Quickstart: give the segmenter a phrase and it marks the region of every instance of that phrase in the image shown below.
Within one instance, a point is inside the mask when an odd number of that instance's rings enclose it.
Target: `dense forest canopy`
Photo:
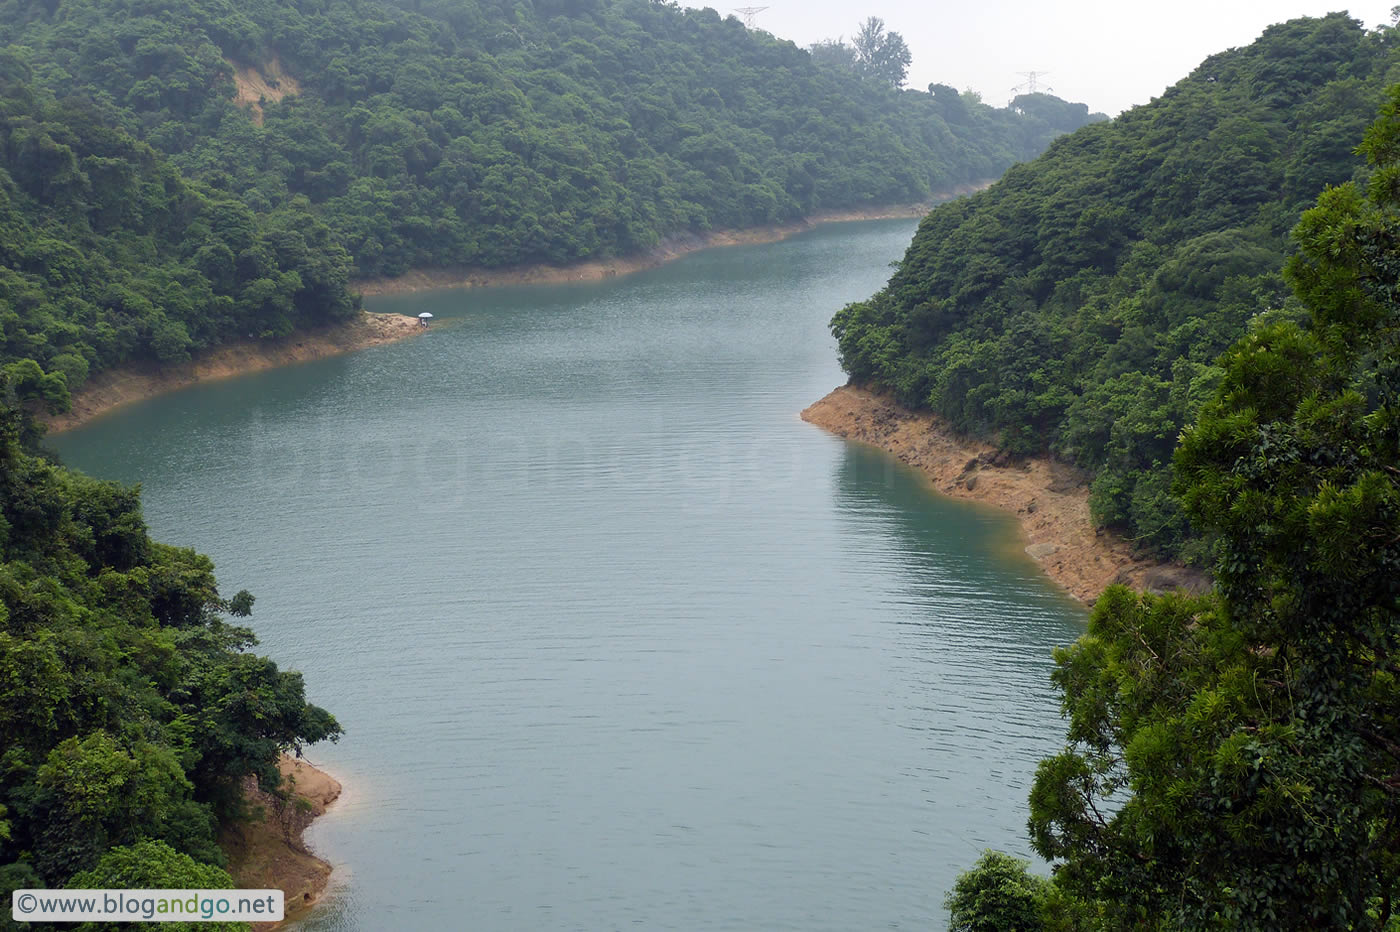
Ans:
[[[865,78],[883,82],[895,88],[904,86],[912,56],[901,34],[894,31],[886,31],[884,21],[877,17],[869,17],[860,26],[849,45],[841,38],[823,41],[810,46],[809,51],[817,62],[845,68]]]
[[[997,111],[941,85],[901,91],[906,55],[874,19],[855,41],[802,50],[716,13],[643,0],[413,0],[410,7],[369,0],[0,3],[0,755],[0,874],[5,886],[121,886],[229,885],[215,831],[240,815],[240,785],[250,774],[271,789],[280,752],[340,735],[334,717],[306,701],[301,678],[252,653],[251,595],[221,596],[207,557],[149,539],[135,490],[74,474],[34,453],[24,402],[60,407],[93,370],[138,360],[175,362],[232,337],[275,337],[355,313],[352,278],[444,264],[557,263],[646,249],[672,234],[793,219],[816,210],[921,200],[942,187],[1008,172],[990,191],[930,213],[886,289],[832,321],[848,372],[1022,452],[1049,449],[1093,470],[1097,518],[1162,551],[1205,557],[1190,528],[1212,535],[1218,589],[1208,597],[1142,596],[1114,587],[1097,605],[1087,636],[1055,658],[1070,731],[1064,751],[1041,764],[1031,799],[1032,844],[1057,867],[1052,881],[989,853],[949,897],[955,928],[1395,928],[1400,858],[1400,97],[1400,35],[1336,15],[1273,26],[1252,46],[1216,55],[1154,103],[1094,126],[1085,107],[1033,94]]]
[[[1114,586],[1097,603],[1086,636],[1056,654],[1055,679],[1069,724],[1065,749],[1039,765],[1030,801],[1032,844],[1056,865],[1053,881],[1030,877],[1023,866],[991,853],[961,879],[949,901],[955,929],[1103,928],[1264,930],[1318,928],[1392,931],[1400,927],[1400,84],[1361,144],[1373,170],[1365,187],[1350,183],[1325,191],[1297,226],[1285,276],[1299,303],[1293,319],[1260,319],[1219,361],[1220,375],[1175,453],[1176,488],[1191,519],[1218,536],[1217,589],[1207,597],[1142,595]]]
[[[279,785],[277,762],[282,751],[340,735],[340,727],[329,713],[305,702],[302,678],[249,651],[257,640],[237,620],[249,615],[254,600],[247,592],[221,597],[208,557],[149,539],[136,490],[88,478],[25,451],[23,416],[4,377],[0,376],[0,763],[0,886],[6,895],[15,888],[62,885],[80,871],[103,871],[125,846],[154,845],[176,872],[162,879],[174,882],[200,865],[222,866],[217,829],[242,814],[242,781],[253,775],[268,790]],[[150,887],[182,887],[181,883],[151,882]]]
[[[240,195],[255,209],[273,208],[300,194],[319,206],[363,274],[396,274],[410,267],[451,263],[560,262],[645,249],[670,232],[746,226],[793,218],[817,209],[919,200],[950,184],[997,176],[1015,161],[1037,154],[1054,135],[1088,121],[1086,107],[1075,118],[1052,106],[1043,120],[1037,99],[1018,112],[894,90],[884,82],[817,65],[806,51],[714,12],[642,0],[482,3],[454,0],[396,5],[375,0],[290,4],[260,0],[236,5],[202,0],[178,3],[66,1],[50,7],[8,0],[0,6],[0,40],[24,51],[37,81],[60,96],[89,97],[106,118],[171,156],[184,173]],[[277,64],[259,126],[232,101],[236,72]]]
[[[1365,174],[1354,148],[1400,70],[1400,39],[1393,28],[1369,32],[1343,14],[1271,26],[1253,45],[1215,55],[1154,102],[1059,139],[1035,161],[1014,167],[989,191],[936,209],[926,218],[888,286],[869,300],[844,308],[833,321],[844,366],[854,380],[889,389],[909,404],[942,412],[961,431],[996,433],[1013,452],[1051,450],[1095,472],[1091,503],[1098,520],[1159,551],[1190,556],[1195,548],[1186,517],[1170,494],[1169,465],[1178,434],[1222,377],[1215,360],[1258,314],[1294,308],[1280,273],[1290,230],[1321,188]]]
[[[191,353],[232,336],[282,337],[295,328],[344,318],[359,307],[347,286],[350,258],[302,198],[258,213],[237,197],[185,179],[165,157],[123,131],[103,124],[89,105],[73,100],[58,102],[46,91],[0,77],[0,359],[21,395],[37,395],[61,410],[69,393],[97,369],[141,359],[170,363],[188,360]]]
[[[133,361],[175,362],[230,338],[273,337],[354,312],[348,280],[433,266],[559,263],[644,251],[670,235],[791,220],[822,209],[919,202],[950,186],[993,177],[1091,119],[1086,107],[1043,95],[1022,95],[1011,108],[993,109],[939,84],[927,91],[899,90],[882,72],[826,65],[805,50],[714,12],[643,0],[543,0],[524,2],[337,0],[310,2],[0,0],[0,365],[32,360],[11,376],[56,407],[94,370]],[[889,63],[890,34],[880,31],[867,51]]]
[[[995,110],[943,86],[906,92],[885,72],[839,67],[715,12],[641,0],[540,0],[536,3],[414,2],[411,8],[373,0],[118,2],[0,0],[0,757],[0,875],[8,889],[140,878],[144,887],[228,886],[215,831],[240,815],[241,783],[251,775],[273,788],[279,752],[340,734],[334,717],[305,701],[300,677],[251,652],[250,595],[221,596],[208,558],[148,538],[136,491],[71,473],[32,452],[37,433],[24,408],[62,408],[93,371],[134,362],[177,363],[229,339],[272,338],[355,314],[354,276],[393,275],[415,266],[564,262],[645,250],[669,235],[795,219],[821,209],[921,202],[946,187],[994,176],[1091,119],[1086,107],[1035,94]],[[867,50],[899,68],[900,51],[883,32]]]

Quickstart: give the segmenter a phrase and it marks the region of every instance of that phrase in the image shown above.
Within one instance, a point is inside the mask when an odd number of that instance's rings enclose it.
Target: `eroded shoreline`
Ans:
[[[325,890],[333,867],[310,851],[303,838],[304,831],[342,794],[340,782],[303,759],[283,755],[279,765],[284,780],[294,797],[285,803],[258,789],[254,781],[244,789],[248,803],[262,812],[253,820],[226,830],[219,841],[229,859],[228,869],[238,889],[280,889],[284,891],[285,921],[299,918],[317,902]],[[281,922],[256,923],[253,929],[263,932],[279,927]]]
[[[396,314],[374,314],[365,312],[345,323],[293,335],[287,339],[269,343],[249,340],[223,345],[187,363],[170,367],[125,367],[99,372],[74,393],[70,413],[41,418],[51,435],[75,428],[125,405],[196,384],[342,354],[410,337],[423,331],[416,319]]]
[[[1080,471],[1042,456],[1011,463],[992,444],[955,436],[939,415],[912,411],[866,389],[848,385],[835,390],[800,413],[802,419],[839,436],[883,449],[926,474],[940,493],[951,497],[988,503],[1017,515],[1028,553],[1054,581],[1084,603],[1092,603],[1108,584],[1122,583],[1138,589],[1156,591],[1184,588],[1198,591],[1209,586],[1209,578],[1198,570],[1144,558],[1122,537],[1094,526],[1089,510],[1086,478]]]
[[[782,240],[825,224],[869,220],[921,218],[938,203],[982,190],[991,185],[995,179],[987,179],[938,191],[929,202],[850,210],[818,212],[800,221],[738,230],[726,230],[671,238],[644,254],[577,263],[564,266],[536,265],[491,269],[473,267],[415,270],[395,278],[364,279],[355,283],[365,296],[404,294],[443,289],[595,281],[624,276],[659,266],[694,252],[714,247],[763,244]]]
[[[337,355],[409,337],[421,332],[416,320],[401,315],[363,312],[348,323],[294,335],[271,345],[249,340],[225,345],[180,366],[160,368],[150,366],[117,368],[98,373],[73,394],[70,413],[40,417],[51,435],[73,429],[125,405],[200,383]],[[593,281],[619,277],[658,266],[706,248],[775,242],[829,223],[921,217],[938,203],[981,190],[995,182],[993,178],[940,190],[926,203],[842,211],[821,212],[792,223],[674,238],[641,255],[558,266],[536,265],[497,269],[458,268],[415,270],[397,278],[359,280],[351,284],[367,297],[445,289]]]

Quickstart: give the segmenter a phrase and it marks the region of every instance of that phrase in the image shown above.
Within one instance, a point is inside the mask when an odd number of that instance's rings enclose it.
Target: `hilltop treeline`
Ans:
[[[251,595],[220,596],[208,557],[149,539],[136,490],[70,472],[22,449],[23,419],[4,377],[0,377],[0,760],[0,889],[61,886],[79,872],[97,870],[112,850],[137,845],[169,863],[168,875],[143,877],[148,887],[206,886],[210,874],[198,865],[222,866],[225,858],[216,843],[218,829],[241,816],[241,782],[252,774],[268,789],[277,789],[280,752],[339,735],[341,729],[329,713],[305,702],[302,678],[249,651],[257,640],[237,620],[250,614]]]
[[[1170,492],[1169,465],[1178,434],[1222,378],[1216,357],[1244,333],[1249,320],[1268,311],[1287,315],[1295,305],[1280,273],[1290,230],[1321,188],[1365,173],[1353,150],[1391,83],[1400,76],[1400,50],[1393,28],[1369,33],[1343,14],[1271,26],[1254,45],[1213,56],[1154,102],[1059,139],[1039,159],[1013,168],[987,192],[935,209],[924,221],[888,286],[873,298],[844,308],[833,320],[843,363],[853,379],[889,389],[910,405],[940,411],[961,431],[995,434],[1013,452],[1051,450],[1095,472],[1091,502],[1097,519],[1162,553],[1199,556],[1187,519]]]
[[[1018,97],[1015,108],[994,109],[945,86],[914,92],[815,61],[808,52],[715,13],[641,0],[569,0],[491,3],[445,0],[401,6],[375,0],[310,3],[134,0],[0,1],[0,363],[33,360],[11,376],[56,406],[95,369],[136,360],[171,362],[232,337],[273,337],[355,311],[347,281],[356,276],[396,275],[414,267],[565,262],[645,251],[669,235],[790,220],[821,209],[918,202],[952,185],[995,176],[1091,118],[1086,108],[1043,95]],[[262,101],[237,102],[238,83]]]
[[[255,210],[273,209],[301,195],[317,206],[352,252],[359,274],[397,274],[411,267],[455,263],[490,265],[564,261],[646,249],[671,232],[770,223],[825,208],[916,201],[950,184],[991,177],[1040,151],[1055,134],[1087,122],[1088,113],[1037,95],[1014,110],[995,110],[956,95],[902,92],[839,68],[821,68],[806,51],[715,12],[644,0],[548,0],[516,2],[330,0],[316,4],[67,0],[49,5],[6,0],[0,6],[0,41],[22,49],[37,81],[58,95],[88,98],[106,119],[171,156],[185,174],[238,194]],[[237,70],[265,74],[271,83],[258,127],[233,100]]]
[[[1098,600],[1085,637],[1057,653],[1055,674],[1068,724],[1065,748],[1039,765],[1030,799],[1030,840],[1055,866],[1053,879],[1036,878],[1007,857],[989,854],[959,880],[949,900],[953,929],[1233,929],[1346,929],[1391,932],[1400,926],[1400,423],[1400,90],[1397,86],[1361,146],[1374,170],[1366,186],[1349,183],[1324,192],[1298,225],[1284,275],[1296,297],[1296,312],[1285,319],[1258,320],[1219,360],[1220,379],[1184,432],[1174,459],[1176,492],[1196,526],[1217,536],[1216,589],[1210,596],[1142,595],[1114,586]]]
[[[69,393],[95,370],[140,359],[172,364],[232,336],[283,337],[295,328],[345,318],[359,306],[348,288],[350,257],[302,199],[259,213],[235,196],[187,179],[162,155],[122,130],[104,124],[90,105],[71,99],[61,103],[45,90],[0,78],[0,362],[6,363],[15,390],[62,409]]]

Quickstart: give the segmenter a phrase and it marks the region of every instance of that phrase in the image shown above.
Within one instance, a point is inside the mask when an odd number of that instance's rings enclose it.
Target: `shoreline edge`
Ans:
[[[622,277],[644,271],[709,248],[777,242],[827,224],[865,221],[921,218],[939,204],[988,188],[996,179],[984,179],[936,191],[924,202],[842,210],[818,211],[800,220],[734,230],[721,230],[670,237],[646,252],[620,257],[583,261],[561,266],[542,264],[495,268],[465,266],[411,270],[398,277],[362,279],[354,283],[364,296],[369,297],[452,289],[596,281]]]
[[[913,412],[883,395],[848,384],[836,389],[801,412],[801,419],[845,439],[877,447],[922,472],[942,495],[992,505],[1017,516],[1024,550],[1054,582],[1084,604],[1091,605],[1108,585],[1121,583],[1139,590],[1158,592],[1180,589],[1198,593],[1210,589],[1210,576],[1198,569],[1144,557],[1125,539],[1111,531],[1096,527],[1089,512],[1088,475],[1075,467],[1042,456],[1020,459],[1005,457],[993,443],[955,436],[943,418],[930,412]]]
[[[258,813],[250,821],[227,828],[221,833],[220,844],[228,857],[228,871],[239,889],[281,889],[284,893],[285,912],[282,921],[252,924],[255,932],[269,932],[287,922],[302,918],[323,896],[333,870],[332,865],[312,852],[304,840],[304,832],[343,793],[340,782],[305,759],[283,754],[278,765],[291,798],[284,801],[260,790],[252,778],[245,788],[245,800]]]
[[[347,322],[294,334],[277,342],[240,341],[216,347],[183,364],[164,368],[152,365],[124,366],[98,372],[72,394],[72,410],[60,415],[39,415],[50,436],[79,427],[120,407],[197,384],[333,356],[411,337],[422,332],[416,319],[399,314],[363,311]],[[984,180],[937,191],[927,203],[817,213],[800,221],[732,231],[722,231],[672,238],[646,253],[613,259],[586,261],[565,266],[533,265],[497,269],[457,268],[411,270],[398,278],[360,279],[349,284],[365,298],[449,289],[596,281],[635,274],[708,248],[776,242],[826,224],[887,219],[913,219],[924,216],[935,204],[987,188],[993,180]]]
[[[396,314],[361,312],[345,322],[298,333],[274,342],[246,340],[218,346],[181,365],[162,367],[150,365],[111,368],[97,373],[72,394],[71,411],[57,415],[42,415],[37,418],[52,435],[76,428],[122,407],[198,384],[335,356],[416,336],[423,329],[415,318]]]

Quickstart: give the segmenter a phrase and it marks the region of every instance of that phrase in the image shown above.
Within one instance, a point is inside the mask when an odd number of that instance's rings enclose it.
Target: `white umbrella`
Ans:
[[[417,315],[421,319],[431,319],[434,315],[428,312],[424,312]]]

